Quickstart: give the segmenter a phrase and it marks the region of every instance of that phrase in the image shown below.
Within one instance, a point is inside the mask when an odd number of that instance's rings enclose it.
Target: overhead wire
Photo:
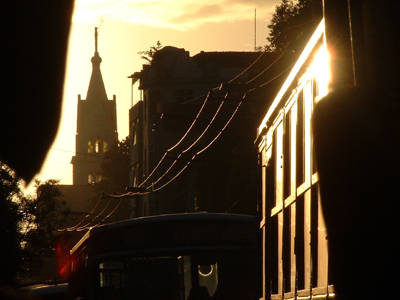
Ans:
[[[159,187],[154,189],[153,187],[152,191],[154,192],[159,190],[163,188],[169,184],[174,180],[180,175],[183,173],[183,172],[198,155],[202,153],[210,147],[218,138],[229,124],[233,118],[236,114],[244,99],[246,95],[246,92],[243,97],[240,101],[233,113],[223,127],[210,143],[205,147],[201,150],[195,153],[195,154],[183,168],[171,179],[166,183]]]
[[[186,153],[204,136],[206,132],[214,121],[215,121],[216,117],[220,111],[222,106],[223,106],[225,100],[223,100],[220,104],[210,122],[199,136],[191,145],[181,152],[178,156],[166,171],[154,182],[147,188],[149,188],[153,187],[156,184],[169,173],[169,172],[182,156],[182,155]],[[227,97],[225,95],[224,99]]]
[[[81,228],[88,228],[90,224],[91,224],[98,218],[104,215],[102,214],[106,211],[112,200],[110,199],[106,205],[100,213],[96,214],[94,218],[84,225],[79,227],[80,223],[81,225],[86,218],[85,216],[78,224],[74,226],[58,230],[60,231],[80,231],[85,230]],[[95,207],[95,208],[98,206],[99,200]],[[99,201],[100,199],[101,201],[102,197],[101,195]],[[91,211],[94,212],[94,209]]]
[[[109,156],[106,154],[107,152],[102,153],[104,154],[92,153],[80,152],[76,151],[60,149],[51,147],[50,150],[59,151],[63,152],[72,153],[94,157],[106,158],[115,160],[119,160],[130,161],[130,159],[128,158],[117,157],[113,156]]]
[[[249,83],[253,81],[259,77],[272,67],[275,63],[279,61],[282,56],[286,53],[286,49],[285,51],[283,51],[279,57],[266,68],[257,75],[250,80],[245,83]]]
[[[80,231],[85,230],[90,228],[90,229],[98,227],[100,225],[114,213],[118,208],[121,204],[122,202],[120,199],[116,207],[106,216],[99,222],[97,224],[90,226],[84,226],[76,229],[76,231]]]
[[[95,205],[93,209],[89,212],[86,215],[81,221],[74,226],[66,228],[60,229],[57,231],[71,231],[76,228],[80,225],[90,216],[94,214],[94,212],[98,206],[102,198],[102,196],[100,196]]]
[[[200,109],[195,118],[185,133],[179,141],[173,146],[166,151],[158,163],[153,169],[150,174],[146,177],[144,181],[139,184],[138,187],[143,187],[143,186],[152,176],[167,156],[169,152],[173,151],[173,150],[179,146],[189,133],[190,132],[197,121],[205,106],[207,102],[210,97],[211,91],[209,91]]]
[[[278,33],[278,35],[273,39],[265,50],[261,52],[261,53],[255,61],[246,68],[244,70],[229,81],[227,82],[231,83],[232,82],[241,76],[257,63],[264,55],[264,54],[268,52],[273,44],[274,41],[279,37],[280,33]]]

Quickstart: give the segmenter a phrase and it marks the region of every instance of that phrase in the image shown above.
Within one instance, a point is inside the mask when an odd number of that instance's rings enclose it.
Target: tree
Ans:
[[[162,45],[160,41],[157,41],[156,45],[155,46],[151,46],[149,50],[147,51],[141,51],[137,53],[141,55],[141,59],[142,59],[146,60],[150,65],[155,53],[162,49]]]
[[[0,247],[0,285],[12,285],[16,283],[17,279],[30,275],[33,268],[39,272],[44,257],[53,254],[57,230],[65,220],[69,212],[65,204],[60,198],[61,194],[57,187],[58,181],[54,180],[49,180],[43,183],[37,180],[35,185],[36,189],[36,196],[30,195],[24,195],[21,189],[23,182],[15,173],[12,169],[0,162],[0,240],[4,246]]]
[[[2,244],[0,248],[0,285],[11,285],[15,282],[17,275],[21,268],[22,258],[21,240],[22,236],[20,232],[20,223],[22,219],[17,202],[22,196],[21,187],[21,180],[17,177],[13,171],[4,164],[0,162],[0,240]]]
[[[278,51],[282,52],[286,50],[290,51],[301,52],[305,46],[312,34],[321,20],[323,15],[322,4],[322,0],[301,0],[297,1],[285,0],[281,0],[281,2],[277,5],[269,26],[270,32],[266,40],[270,43],[269,47],[271,51]]]
[[[61,199],[62,194],[57,187],[59,180],[48,180],[44,182],[35,179],[36,196],[27,196],[22,198],[20,204],[20,209],[22,216],[22,226],[21,230],[22,236],[22,246],[24,262],[23,265],[26,275],[32,275],[33,270],[40,270],[45,257],[50,257],[54,256],[54,248],[56,243],[57,231],[63,224],[66,220],[70,212],[66,205],[65,201]]]

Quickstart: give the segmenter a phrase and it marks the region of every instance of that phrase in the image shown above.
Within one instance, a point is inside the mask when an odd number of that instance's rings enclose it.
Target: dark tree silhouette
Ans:
[[[268,27],[270,31],[267,41],[271,44],[269,47],[270,51],[278,51],[282,52],[286,50],[300,53],[308,41],[317,26],[321,20],[323,15],[322,4],[322,0],[302,0],[296,1],[286,0],[282,0],[277,6],[272,18],[271,23]]]
[[[22,184],[22,180],[6,165],[0,162],[0,240],[4,246],[0,247],[0,286],[5,285],[10,286],[16,284],[17,280],[27,276],[31,275],[33,271],[37,273],[40,271],[44,257],[50,255],[54,255],[54,246],[57,234],[57,230],[65,220],[69,212],[66,207],[65,202],[61,201],[61,194],[57,187],[58,181],[54,180],[49,180],[45,182],[36,181],[36,195],[26,195],[21,191]]]
[[[22,260],[22,252],[20,243],[22,236],[20,232],[20,223],[22,219],[17,202],[22,196],[21,189],[21,181],[10,168],[0,162],[0,240],[3,246],[0,247],[0,285],[12,285],[15,281],[21,266]]]
[[[22,239],[22,246],[24,262],[23,267],[25,276],[33,275],[39,271],[43,263],[43,259],[48,256],[53,256],[57,235],[57,231],[63,224],[67,218],[70,212],[66,205],[65,201],[61,200],[62,194],[57,187],[59,180],[48,180],[44,182],[35,179],[36,195],[25,196],[21,200],[20,205],[20,209],[22,217],[21,229]]]

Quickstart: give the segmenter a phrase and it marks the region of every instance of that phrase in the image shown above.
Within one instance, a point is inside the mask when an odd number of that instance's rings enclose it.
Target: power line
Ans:
[[[183,172],[198,155],[202,153],[210,147],[218,138],[229,124],[233,118],[236,114],[243,101],[244,97],[245,99],[246,94],[245,94],[242,99],[237,106],[233,113],[224,126],[220,131],[208,145],[201,150],[197,152],[196,153],[186,165],[182,168],[180,172],[179,172],[171,179],[168,182],[161,186],[157,188],[152,190],[154,192],[159,190],[163,188],[169,184],[174,180],[181,174],[183,173]]]
[[[266,68],[257,75],[250,80],[246,82],[249,83],[253,81],[259,77],[272,67],[275,63],[279,61],[282,56],[286,53],[286,49],[279,57]]]
[[[90,226],[84,226],[76,229],[76,231],[80,231],[85,230],[90,228],[90,229],[98,227],[100,225],[114,213],[121,204],[122,202],[120,199],[116,207],[106,216],[99,222],[97,224]],[[111,202],[111,199],[110,200]]]
[[[94,212],[99,204],[102,198],[102,196],[100,196],[93,209],[89,212],[86,215],[81,221],[74,226],[62,229],[57,230],[59,231],[71,231],[78,227],[90,216],[94,214]]]
[[[161,159],[156,166],[146,178],[142,183],[140,183],[138,187],[142,187],[151,177],[161,164],[168,154],[168,153],[172,151],[181,144],[181,143],[186,137],[192,129],[193,127],[197,121],[205,106],[207,102],[210,97],[211,91],[209,91],[201,107],[194,120],[185,133],[179,141],[172,147],[167,150],[164,154]]]
[[[76,151],[60,149],[51,147],[50,149],[56,151],[71,153],[76,154],[84,155],[94,157],[105,158],[110,159],[117,160],[132,161],[128,158],[125,158],[112,156],[108,156],[106,153],[108,152],[106,152],[103,154],[89,153]]]
[[[209,123],[203,131],[199,136],[191,145],[181,152],[178,156],[170,166],[156,181],[151,184],[148,188],[151,188],[156,184],[169,173],[169,172],[182,156],[183,155],[189,151],[205,134],[215,120],[221,109],[223,105],[228,94],[226,94],[223,101],[222,100],[220,104]]]

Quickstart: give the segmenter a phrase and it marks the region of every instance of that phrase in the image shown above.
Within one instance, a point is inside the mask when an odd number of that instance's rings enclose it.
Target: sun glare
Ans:
[[[318,95],[318,100],[327,95],[328,91],[328,87],[330,79],[329,60],[329,54],[327,50],[325,45],[323,45],[318,51],[314,58],[313,67],[314,68],[315,78],[319,88]]]

